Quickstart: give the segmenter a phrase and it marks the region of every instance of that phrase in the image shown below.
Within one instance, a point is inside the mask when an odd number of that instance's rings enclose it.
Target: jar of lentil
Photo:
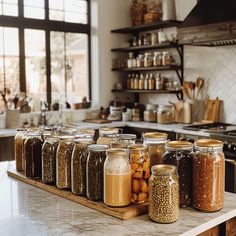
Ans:
[[[106,128],[100,128],[99,131],[99,137],[97,141],[97,144],[104,145],[111,145],[109,144],[113,141],[116,141],[118,136],[119,130],[118,128],[108,128],[104,127]]]
[[[223,208],[224,200],[225,169],[225,165],[224,154],[222,150],[223,146],[223,142],[217,140],[207,139],[202,139],[195,142],[195,154],[193,160],[193,206],[197,209],[208,212],[214,212],[219,210]]]
[[[109,147],[106,145],[93,144],[95,145],[89,145],[88,148],[89,154],[87,159],[86,168],[86,175],[87,195],[88,199],[95,201],[98,201],[103,200],[103,196],[104,174],[104,163],[106,159],[106,149]]]
[[[147,146],[148,147],[148,151],[150,158],[150,165],[151,167],[155,165],[162,164],[163,164],[163,157],[165,150],[165,144],[167,140],[168,135],[164,133],[155,132],[152,132],[148,133],[144,133],[143,136],[143,144]]]
[[[128,144],[135,144],[137,136],[134,134],[121,134],[118,136],[118,140],[124,142]]]
[[[42,161],[41,156],[42,146],[42,142],[41,133],[39,132],[31,132],[27,134],[27,138],[24,143],[24,158],[25,162],[24,167],[26,177],[31,178],[41,178],[42,174]]]
[[[94,144],[93,143],[93,139],[82,138],[76,139],[75,138],[74,144],[75,142],[72,154],[71,169],[71,181],[72,191],[75,195],[76,194],[83,196],[86,196],[86,165],[88,154],[88,148],[87,150],[88,145]]]
[[[152,174],[149,180],[149,189],[150,193],[149,198],[149,215],[150,219],[158,223],[172,223],[178,220],[179,216],[179,182],[177,172],[177,168],[172,165],[156,165],[152,167]]]
[[[181,141],[170,141],[166,143],[166,151],[163,158],[164,163],[167,164],[175,165],[177,168],[179,177],[179,181],[180,193],[179,192],[180,200],[180,207],[186,207],[190,205],[192,201],[192,190],[193,192],[192,178],[193,158],[194,154],[193,153],[193,145],[191,142]]]
[[[50,184],[55,184],[56,182],[56,155],[58,144],[58,137],[56,136],[46,136],[42,148],[42,179],[45,183]]]
[[[134,144],[129,146],[130,156],[131,165],[132,177],[132,195],[131,202],[135,204],[140,204],[144,203],[148,201],[148,182],[150,175],[150,160],[146,146],[141,144]]]
[[[129,205],[131,201],[131,170],[130,163],[128,159],[128,151],[125,149],[108,149],[106,152],[107,157],[104,166],[104,203],[109,206],[116,207],[121,207]]]
[[[57,149],[56,158],[56,186],[60,189],[70,189],[71,187],[71,159],[73,147],[73,142],[74,136],[66,135],[63,135],[59,136],[59,144]]]

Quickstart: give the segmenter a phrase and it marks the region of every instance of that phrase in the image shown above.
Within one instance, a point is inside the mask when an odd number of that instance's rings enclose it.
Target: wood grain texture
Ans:
[[[236,217],[226,222],[226,236],[236,236]]]
[[[97,202],[89,200],[87,198],[76,195],[71,192],[72,191],[66,190],[61,190],[59,189],[55,186],[47,185],[40,180],[26,178],[23,174],[18,172],[15,170],[8,170],[7,172],[8,176],[15,178],[28,184],[32,185],[41,189],[72,201],[76,202],[85,206],[91,208],[109,215],[123,220],[127,220],[135,217],[141,215],[146,214],[148,211],[148,204],[135,205],[131,205],[126,207],[118,208],[114,208],[106,206],[103,202]]]
[[[215,227],[214,227],[198,235],[199,236],[220,236],[220,228],[221,227],[217,226]]]

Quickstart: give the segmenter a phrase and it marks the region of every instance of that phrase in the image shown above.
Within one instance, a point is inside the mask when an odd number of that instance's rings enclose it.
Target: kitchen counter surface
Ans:
[[[179,220],[172,224],[158,224],[150,221],[147,214],[127,221],[123,221],[96,211],[54,195],[37,188],[11,178],[6,175],[6,169],[14,168],[14,162],[2,162],[0,165],[0,194],[1,198],[0,205],[1,212],[0,217],[0,235],[9,236],[22,235],[26,236],[51,235],[90,235],[94,236],[107,235],[166,235],[170,236],[174,235],[193,236],[205,231],[227,220],[236,216],[236,194],[225,193],[225,206],[221,211],[214,213],[203,213],[189,208],[185,209],[181,209]]]

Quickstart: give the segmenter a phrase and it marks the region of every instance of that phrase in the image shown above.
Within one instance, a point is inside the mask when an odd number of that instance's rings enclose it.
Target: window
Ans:
[[[12,93],[24,92],[30,97],[34,99],[35,107],[39,107],[40,100],[44,99],[50,104],[57,100],[64,99],[70,103],[76,103],[81,102],[84,96],[90,98],[90,41],[89,0],[0,0],[0,89],[9,88]],[[2,99],[0,97],[0,113],[3,109]]]

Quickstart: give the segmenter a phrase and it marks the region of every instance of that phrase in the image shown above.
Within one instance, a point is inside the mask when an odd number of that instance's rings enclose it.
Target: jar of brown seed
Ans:
[[[152,167],[152,174],[149,180],[149,215],[150,219],[158,223],[172,223],[178,220],[179,214],[179,182],[177,172],[177,168],[172,165],[156,165]]]

